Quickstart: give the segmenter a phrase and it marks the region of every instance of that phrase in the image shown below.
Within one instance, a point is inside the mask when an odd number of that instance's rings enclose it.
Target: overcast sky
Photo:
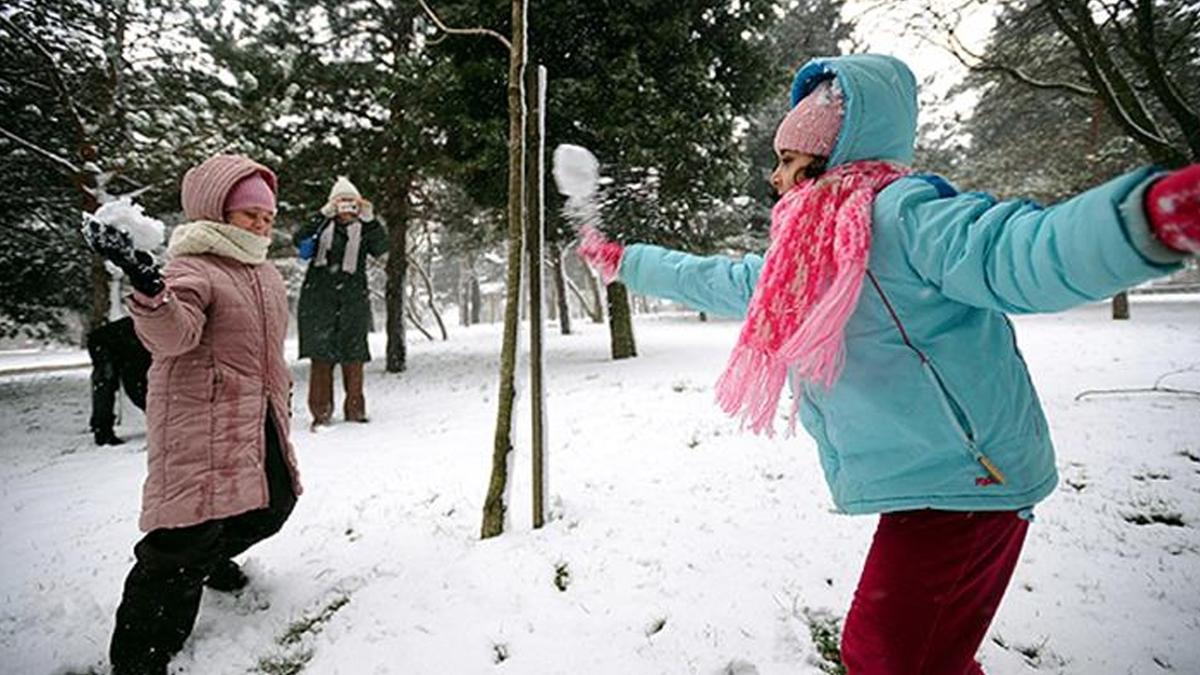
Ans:
[[[970,109],[974,101],[969,97],[956,100],[946,99],[946,92],[965,75],[966,70],[944,46],[945,38],[932,31],[905,30],[906,21],[928,3],[948,13],[957,7],[967,4],[962,0],[848,0],[844,15],[856,24],[856,38],[872,51],[894,55],[906,61],[914,72],[921,87],[922,119],[927,120],[936,116]],[[969,11],[960,12],[961,21],[957,25],[958,36],[972,51],[981,52],[994,22],[995,3],[977,2],[969,5]]]

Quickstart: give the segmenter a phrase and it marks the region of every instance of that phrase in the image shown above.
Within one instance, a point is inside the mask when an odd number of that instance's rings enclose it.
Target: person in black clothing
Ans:
[[[297,500],[272,413],[268,410],[265,426],[265,464],[269,501],[266,507],[225,518],[207,521],[187,527],[156,529],[147,534],[134,547],[136,561],[126,580],[110,648],[110,657],[114,675],[165,675],[170,658],[182,648],[194,625],[204,587],[226,592],[238,591],[250,581],[232,558],[279,531],[291,513]]]
[[[147,373],[151,364],[151,354],[141,343],[135,332],[132,318],[125,317],[100,326],[88,333],[87,346],[93,367],[91,378],[92,388],[92,407],[90,426],[96,445],[119,445],[125,441],[114,433],[116,395],[119,389],[123,389],[131,401],[144,412],[146,404]]]

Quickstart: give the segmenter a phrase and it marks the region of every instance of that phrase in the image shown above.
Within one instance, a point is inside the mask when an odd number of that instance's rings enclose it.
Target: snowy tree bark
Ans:
[[[439,329],[443,341],[448,341],[448,333],[441,314],[436,305],[436,300],[432,281],[424,268],[414,259],[410,259],[410,265],[415,269],[422,280],[427,296],[427,305],[434,317]]]
[[[407,235],[409,223],[409,176],[397,173],[384,182],[384,198],[381,205],[388,228],[389,250],[386,271],[387,275],[386,290],[386,371],[390,373],[403,372],[406,368],[406,317],[405,302],[407,267]]]
[[[571,322],[570,311],[566,293],[566,285],[563,255],[561,248],[556,240],[552,240],[549,245],[551,261],[550,269],[553,276],[558,319],[560,324],[560,334],[565,335],[571,334]]]
[[[604,303],[601,296],[601,288],[594,272],[589,268],[586,268],[585,274],[593,300],[592,307],[596,308],[589,314],[593,323],[604,323]]]
[[[481,538],[490,538],[503,533],[507,519],[507,508],[514,410],[516,395],[516,374],[522,277],[523,254],[525,129],[524,73],[526,57],[526,0],[512,0],[512,37],[509,46],[508,101],[509,110],[508,243],[505,318],[502,341],[497,419],[493,444],[492,471],[483,511]]]
[[[467,267],[465,258],[459,259],[459,277],[456,284],[456,298],[458,306],[459,322],[459,326],[466,327],[470,325],[468,277],[469,272]]]
[[[589,317],[593,323],[603,323],[603,310],[602,305],[598,304],[598,297],[594,296],[592,304],[584,297],[582,292],[572,280],[564,274],[564,280],[567,287],[576,298],[583,310]],[[594,286],[595,282],[594,279],[589,275],[589,280]]]
[[[1143,146],[1154,161],[1167,166],[1178,166],[1187,163],[1188,152],[1172,144],[1135,89],[1130,79],[1115,61],[1086,0],[1046,0],[1045,7],[1061,31],[1075,46],[1092,85],[1099,93],[1109,113],[1133,139]],[[1184,130],[1186,136],[1199,140],[1200,124],[1193,113],[1190,120],[1187,115],[1175,120]],[[1148,71],[1158,70],[1163,77],[1157,55],[1151,49],[1140,63]],[[1152,12],[1148,0],[1138,0],[1148,15]],[[1165,80],[1154,92],[1158,95],[1160,87],[1168,92],[1173,89]],[[1192,150],[1196,158],[1200,159],[1200,143]],[[1153,21],[1151,17],[1149,30],[1152,35]],[[1134,54],[1142,51],[1133,46]],[[1118,21],[1118,33],[1122,32]]]
[[[527,106],[525,170],[527,240],[526,244],[529,267],[530,363],[532,490],[532,523],[534,528],[541,528],[545,521],[545,496],[546,474],[545,449],[545,406],[543,356],[545,322],[544,315],[545,310],[543,272],[545,267],[544,180],[544,130],[546,71],[541,67],[534,67],[527,70],[526,85]]]
[[[1128,292],[1122,292],[1115,295],[1112,299],[1111,305],[1112,309],[1112,318],[1115,320],[1126,320],[1130,319],[1130,312]]]
[[[612,282],[606,288],[607,294],[612,358],[616,360],[638,356],[633,331],[628,289],[620,282]]]
[[[473,271],[469,280],[470,316],[471,325],[476,325],[481,323],[481,317],[483,301],[481,288],[478,276]]]

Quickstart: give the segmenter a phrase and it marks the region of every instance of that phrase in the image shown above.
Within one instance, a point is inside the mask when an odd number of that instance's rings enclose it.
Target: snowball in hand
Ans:
[[[102,204],[94,213],[85,215],[87,219],[113,226],[130,234],[135,249],[150,251],[161,245],[164,239],[164,225],[161,221],[144,215],[142,206],[134,203],[130,197],[122,197]]]
[[[568,144],[559,144],[553,153],[553,173],[559,192],[568,197],[585,198],[595,192],[599,181],[599,164],[595,156],[584,147]]]

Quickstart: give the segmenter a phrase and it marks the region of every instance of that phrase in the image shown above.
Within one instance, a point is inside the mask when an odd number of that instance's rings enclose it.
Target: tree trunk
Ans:
[[[544,316],[544,289],[543,276],[545,256],[544,245],[544,112],[545,68],[538,66],[527,70],[527,106],[526,191],[527,255],[529,263],[530,373],[532,483],[532,526],[540,529],[545,523],[546,464],[545,459],[545,405],[543,359],[545,323]]]
[[[1128,296],[1128,292],[1122,292],[1113,296],[1112,301],[1112,318],[1115,320],[1126,320],[1130,319],[1130,312]]]
[[[91,281],[90,288],[91,301],[87,318],[87,324],[84,328],[84,340],[89,332],[107,322],[110,306],[110,283],[112,279],[107,270],[102,255],[91,254],[90,277]],[[83,211],[89,214],[94,213],[100,206],[97,196],[97,182],[95,173],[83,171],[75,176],[75,183],[80,195]],[[80,156],[85,162],[94,164],[96,159],[95,147],[85,142],[80,149]]]
[[[403,372],[406,368],[406,344],[405,303],[407,267],[407,233],[409,222],[408,175],[396,172],[384,181],[384,199],[382,204],[389,237],[389,250],[386,268],[386,334],[386,371],[390,373]]]
[[[589,317],[593,323],[603,323],[603,312],[602,305],[597,305],[590,304],[584,297],[581,291],[571,279],[564,274],[563,279],[568,288],[574,295],[577,299],[583,310]]]
[[[465,259],[459,260],[459,277],[456,286],[456,291],[460,326],[466,327],[470,325],[470,316],[468,280],[469,271],[467,267]]]
[[[550,268],[553,276],[557,310],[560,324],[560,334],[565,335],[571,334],[571,323],[570,311],[566,293],[566,282],[565,278],[563,254],[557,241],[550,241],[550,251],[552,263]]]
[[[406,316],[413,326],[419,330],[428,340],[432,342],[436,341],[435,337],[422,325],[419,318],[416,313],[412,302],[409,302],[406,307]]]
[[[473,269],[471,270],[469,281],[469,301],[471,306],[470,313],[470,321],[472,325],[481,323],[481,316],[483,300],[479,280]]]
[[[600,286],[595,274],[589,268],[585,268],[585,273],[591,293],[593,297],[593,306],[597,309],[592,313],[591,318],[594,323],[604,323],[604,314],[601,308],[604,306],[601,296]]]
[[[508,79],[508,105],[509,109],[508,242],[505,321],[500,362],[500,381],[497,416],[492,455],[492,469],[488,492],[484,503],[481,537],[487,539],[503,533],[506,523],[509,462],[513,447],[512,432],[516,386],[515,382],[522,279],[524,194],[524,138],[525,132],[524,71],[526,55],[526,0],[512,0],[512,33]]]
[[[424,284],[428,300],[427,304],[438,325],[443,341],[448,341],[448,334],[442,316],[435,303],[435,298],[433,284],[428,274],[422,266],[414,259],[411,263],[418,273]]]
[[[1170,167],[1182,166],[1187,160],[1187,154],[1182,148],[1176,147],[1165,137],[1160,126],[1141,100],[1140,96],[1113,57],[1093,17],[1091,5],[1085,0],[1048,0],[1044,5],[1060,32],[1071,41],[1079,55],[1079,61],[1086,71],[1093,87],[1097,90],[1112,118],[1126,133],[1143,147],[1154,162]]]
[[[637,356],[627,289],[621,282],[612,282],[607,287],[608,308],[610,320],[611,351],[613,360],[633,357]]]

